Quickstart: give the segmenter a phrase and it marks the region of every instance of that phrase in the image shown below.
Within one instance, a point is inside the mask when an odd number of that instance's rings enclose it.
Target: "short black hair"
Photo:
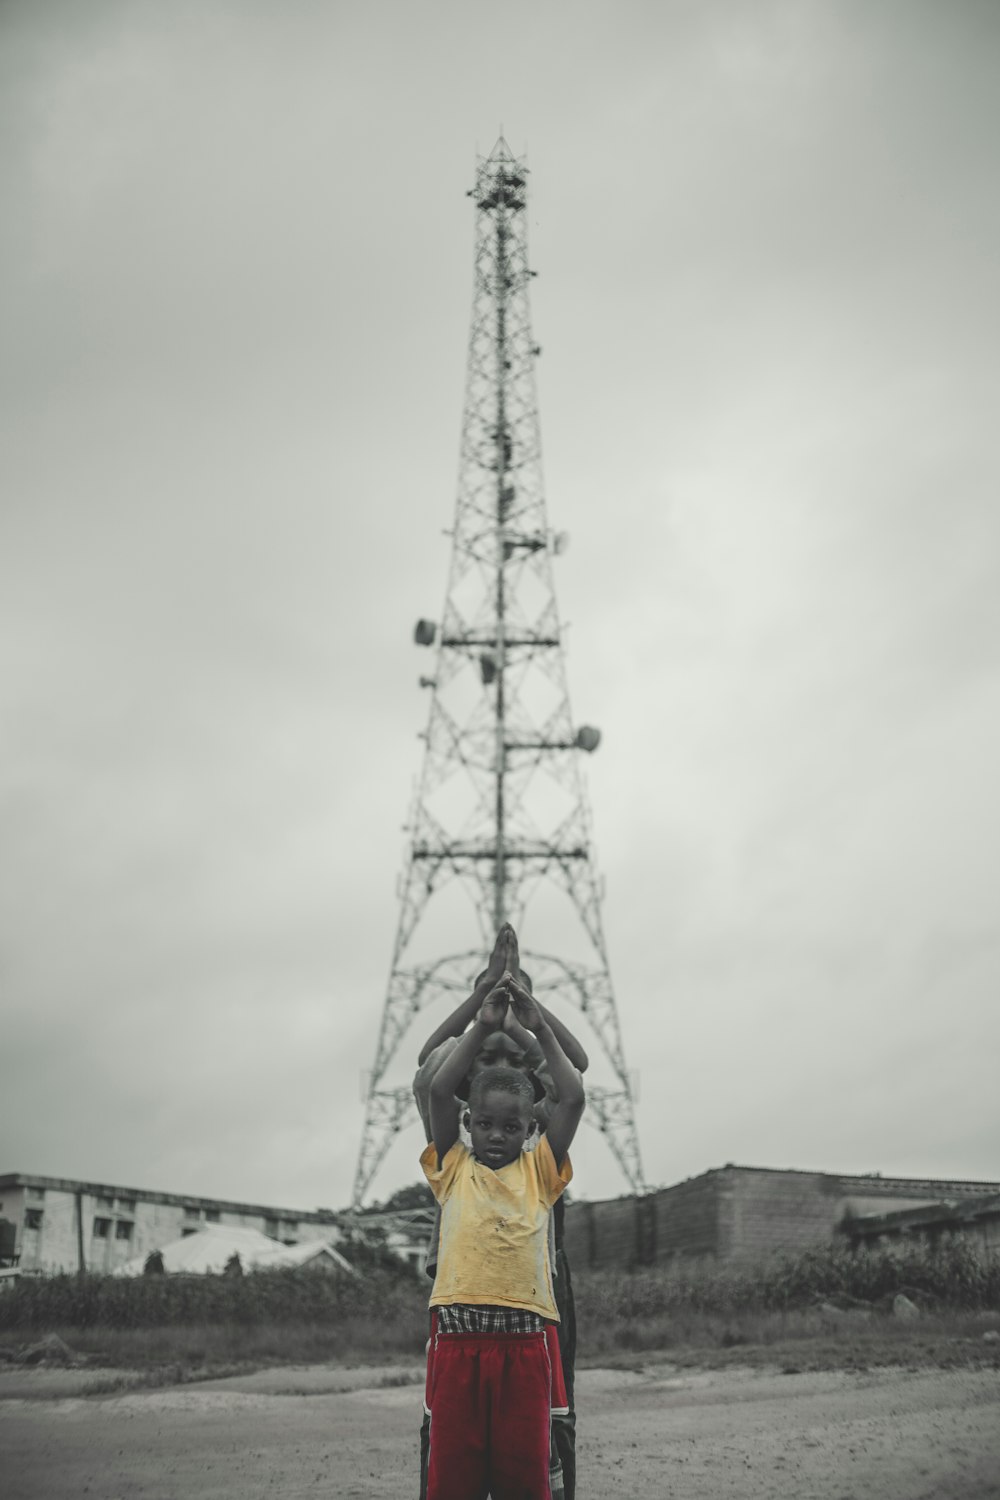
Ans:
[[[533,1085],[527,1074],[509,1066],[499,1065],[485,1068],[473,1078],[469,1093],[469,1107],[476,1107],[486,1092],[495,1091],[507,1094],[517,1099],[527,1110],[529,1117],[533,1114],[535,1100]]]

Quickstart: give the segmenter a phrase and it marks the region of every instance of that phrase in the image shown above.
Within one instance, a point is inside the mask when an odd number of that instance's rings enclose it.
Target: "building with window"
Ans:
[[[195,1197],[93,1182],[15,1173],[0,1175],[0,1266],[31,1272],[88,1271],[106,1274],[138,1256],[143,1256],[209,1224],[256,1229],[278,1243],[291,1246],[317,1239],[336,1244],[342,1237],[339,1216],[324,1208],[309,1212],[264,1205]]]

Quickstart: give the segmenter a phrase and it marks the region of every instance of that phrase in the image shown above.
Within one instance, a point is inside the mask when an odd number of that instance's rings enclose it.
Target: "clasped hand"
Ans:
[[[486,996],[478,1014],[478,1020],[491,1030],[499,1029],[503,1024],[509,1006],[516,1020],[527,1030],[536,1034],[543,1023],[541,1014],[530,992],[521,985],[508,969],[503,975],[500,981]]]

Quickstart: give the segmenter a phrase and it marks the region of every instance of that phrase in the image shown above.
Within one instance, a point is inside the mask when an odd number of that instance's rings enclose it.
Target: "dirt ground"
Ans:
[[[642,1371],[579,1370],[579,1500],[748,1500],[1000,1500],[1000,1372],[995,1369],[838,1371],[786,1374],[765,1370],[688,1371],[657,1364]],[[7,1500],[256,1500],[327,1496],[331,1500],[405,1500],[416,1495],[416,1447],[421,1395],[416,1367],[354,1370],[311,1367],[273,1370],[192,1385],[108,1394],[93,1394],[95,1382],[107,1387],[109,1372],[0,1371],[0,1488]]]

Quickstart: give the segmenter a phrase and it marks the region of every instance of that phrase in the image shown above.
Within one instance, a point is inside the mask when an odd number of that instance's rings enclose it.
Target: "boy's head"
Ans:
[[[516,1071],[526,1078],[530,1086],[529,1097],[533,1103],[544,1097],[544,1089],[530,1070],[527,1056],[518,1042],[503,1029],[498,1029],[485,1038],[470,1066],[469,1073],[456,1090],[459,1097],[470,1100],[476,1079],[485,1071],[495,1069],[499,1067]]]
[[[464,1117],[464,1122],[471,1135],[474,1155],[481,1162],[495,1171],[516,1160],[535,1124],[533,1113],[534,1089],[526,1073],[507,1066],[486,1066],[473,1077],[470,1091],[469,1108]]]

